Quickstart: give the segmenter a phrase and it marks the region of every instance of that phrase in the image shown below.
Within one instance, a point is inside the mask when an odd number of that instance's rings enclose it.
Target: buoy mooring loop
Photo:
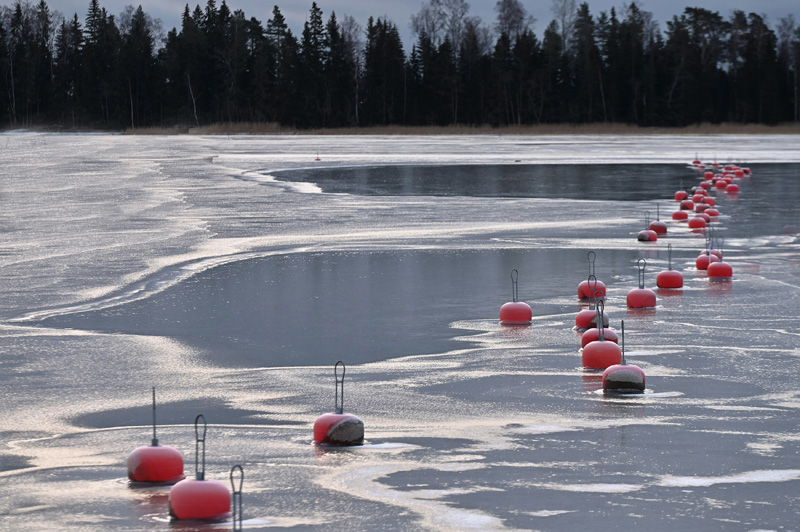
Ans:
[[[230,474],[230,481],[232,488],[232,516],[233,532],[241,532],[243,528],[242,492],[242,488],[244,479],[244,473],[241,465],[236,465],[232,467]]]
[[[639,288],[644,290],[644,276],[646,264],[646,260],[644,258],[640,258],[637,262],[637,266],[639,271]]]
[[[205,450],[206,452],[205,440],[207,429],[207,424],[203,415],[199,414],[195,420],[196,448],[195,460],[196,480],[200,481],[205,480]],[[202,419],[202,433],[200,429],[200,422]]]
[[[595,277],[595,281],[596,283],[595,271],[595,267],[596,253],[593,251],[588,251],[587,256],[589,264],[589,277]]]
[[[344,380],[346,368],[342,361],[339,361],[335,364],[334,371],[336,387],[335,408],[335,414],[343,414],[344,410]],[[338,370],[341,364],[341,376],[340,378]]]

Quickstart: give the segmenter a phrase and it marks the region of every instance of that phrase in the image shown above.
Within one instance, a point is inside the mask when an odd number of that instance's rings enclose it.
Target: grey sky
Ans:
[[[699,7],[719,12],[726,19],[735,9],[767,15],[770,27],[775,29],[780,18],[793,14],[800,24],[800,4],[795,0],[770,0],[758,2],[753,0],[643,0],[638,2],[642,9],[652,12],[662,30],[666,28],[666,21],[681,13],[686,6]],[[422,0],[318,0],[317,4],[322,10],[325,21],[334,11],[340,21],[344,15],[350,15],[364,28],[369,17],[386,17],[396,24],[406,44],[410,45],[412,38],[409,26],[410,16],[419,11],[422,4]],[[293,32],[299,35],[313,0],[226,0],[231,10],[241,9],[247,17],[255,17],[264,25],[271,16],[273,6],[278,5]],[[151,17],[161,19],[165,31],[180,25],[180,18],[187,0],[100,0],[100,5],[117,17],[127,4],[140,5]],[[550,0],[522,0],[523,5],[536,20],[535,33],[541,37],[544,28],[553,18]],[[85,19],[90,0],[49,0],[48,5],[69,18],[76,12],[81,22]],[[494,6],[498,0],[468,0],[471,15],[480,17],[485,24],[493,24],[495,19]],[[614,7],[620,12],[622,7],[630,2],[622,0],[592,0],[587,2],[593,16]],[[187,2],[192,10],[197,3],[203,8],[208,0]],[[4,5],[11,5],[11,0],[5,0]],[[216,0],[218,6],[222,0]]]

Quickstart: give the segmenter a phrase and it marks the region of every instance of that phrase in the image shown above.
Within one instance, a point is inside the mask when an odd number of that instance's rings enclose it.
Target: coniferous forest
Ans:
[[[120,15],[111,15],[95,0],[90,0],[85,16],[65,16],[51,10],[44,0],[34,4],[19,1],[0,9],[0,127],[127,129],[153,127],[191,127],[223,122],[268,122],[294,128],[328,128],[385,125],[508,125],[617,123],[663,127],[710,123],[773,124],[799,121],[800,28],[790,16],[773,25],[758,14],[735,11],[726,18],[717,12],[688,7],[661,26],[635,2],[598,14],[574,0],[552,0],[553,20],[539,36],[533,32],[533,21],[519,0],[498,0],[495,20],[487,23],[469,15],[469,5],[463,0],[428,0],[410,20],[415,43],[406,51],[394,21],[371,17],[364,28],[350,16],[340,18],[312,2],[300,35],[293,34],[277,5],[265,23],[213,0],[184,9],[180,27],[164,33],[159,21],[131,5]]]

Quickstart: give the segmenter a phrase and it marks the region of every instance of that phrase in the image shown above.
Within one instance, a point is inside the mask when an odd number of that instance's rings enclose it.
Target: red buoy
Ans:
[[[711,220],[717,220],[720,215],[720,211],[717,209],[713,207],[709,207],[703,212],[709,216],[710,216]]]
[[[715,206],[716,201],[713,197],[709,196],[706,196],[703,201],[703,203],[711,207]]]
[[[732,266],[728,263],[722,260],[709,264],[707,270],[709,279],[713,281],[728,281],[732,280]]]
[[[668,270],[661,271],[657,276],[657,285],[659,288],[670,289],[678,289],[683,287],[683,276],[681,272],[672,269],[671,258],[672,249],[671,244],[668,244]]]
[[[584,331],[593,328],[598,327],[597,319],[598,315],[596,308],[598,302],[602,302],[602,300],[596,300],[594,305],[586,309],[580,310],[576,316],[576,329],[579,331]],[[601,312],[600,316],[603,320],[602,327],[608,327],[608,316]]]
[[[589,328],[585,331],[583,333],[581,337],[581,347],[585,347],[589,343],[599,339],[600,329],[595,327],[593,328]],[[604,325],[603,331],[605,340],[611,342],[618,343],[618,337],[616,332]],[[605,318],[604,314],[603,318]]]
[[[726,192],[731,193],[735,193],[739,192],[739,185],[732,183],[733,184],[728,184],[725,188]]]
[[[699,214],[705,212],[709,207],[710,206],[704,203],[697,203],[695,206],[695,212]]]
[[[681,200],[680,207],[682,210],[693,210],[695,205],[693,200],[689,199],[686,199],[682,201]]]
[[[652,290],[644,288],[644,272],[646,264],[645,259],[641,258],[637,261],[639,272],[639,288],[629,291],[626,299],[628,308],[636,309],[645,308],[652,308],[656,306],[656,294]]]
[[[173,484],[185,478],[183,457],[179,451],[170,446],[160,446],[156,434],[156,409],[155,386],[152,391],[153,429],[153,435],[151,446],[141,446],[133,450],[127,458],[128,476],[129,480],[136,482],[167,484]]]
[[[704,181],[700,183],[700,187],[701,187],[706,190],[711,187],[711,182],[709,181]]]
[[[672,219],[678,221],[685,221],[689,218],[687,211],[683,210],[676,210],[678,211],[674,211],[672,215]]]
[[[629,393],[643,393],[645,390],[645,373],[641,368],[635,365],[627,364],[624,352],[624,319],[621,326],[622,337],[621,360],[620,364],[613,365],[606,368],[602,376],[602,385],[604,392]]]
[[[709,265],[710,264],[719,261],[719,259],[716,255],[712,254],[707,250],[706,250],[697,257],[696,262],[696,268],[699,270],[707,270]]]
[[[713,178],[714,174],[712,171],[706,171],[704,174],[704,179],[706,180],[710,180]]]
[[[316,420],[313,428],[314,442],[318,444],[339,445],[343,446],[362,445],[364,437],[364,425],[360,418],[352,414],[344,413],[343,406],[343,385],[346,368],[342,361],[338,361],[335,366],[334,371],[336,387],[335,412],[322,415]],[[340,378],[338,371],[340,364],[342,369]]]
[[[518,297],[517,278],[518,280],[518,272],[515,268],[511,273],[512,283],[512,302],[508,302],[502,305],[500,311],[500,323],[503,325],[530,325],[532,320],[532,312],[531,308],[527,303],[517,301]]]
[[[674,196],[675,200],[675,201],[680,202],[688,198],[688,194],[686,191],[681,190],[677,191],[676,191]]]
[[[579,283],[577,291],[578,297],[581,300],[587,300],[592,301],[596,299],[604,299],[606,295],[606,287],[603,282],[597,280],[595,276],[595,263],[596,255],[594,251],[587,252],[587,256],[589,265],[589,275],[588,279]]]
[[[203,414],[196,416],[195,425],[197,458],[196,463],[196,478],[181,480],[170,489],[168,501],[169,513],[173,519],[225,520],[230,515],[231,503],[231,497],[226,486],[222,482],[205,479],[205,446],[206,424]],[[201,418],[203,424],[202,435],[200,431],[199,425]]]
[[[604,333],[604,328],[600,325],[598,339],[587,344],[582,351],[582,363],[585,368],[602,369],[620,362],[621,358],[621,351],[619,345],[611,341],[606,341]],[[597,322],[602,324],[603,306],[603,302],[599,300],[597,308]]]
[[[695,216],[688,220],[688,227],[692,229],[701,229],[706,227],[706,222],[701,216]]]
[[[660,209],[657,203],[657,216],[656,220],[649,223],[648,229],[654,231],[658,235],[662,235],[667,233],[667,226],[664,222],[660,221]]]
[[[717,180],[715,184],[715,188],[720,189],[725,189],[728,184],[725,179],[719,179],[721,180]]]

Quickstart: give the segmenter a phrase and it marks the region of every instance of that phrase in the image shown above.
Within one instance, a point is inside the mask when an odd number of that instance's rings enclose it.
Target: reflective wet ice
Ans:
[[[194,465],[194,417],[202,412],[209,421],[206,476],[225,481],[233,464],[243,465],[245,529],[375,530],[380,529],[482,530],[607,528],[778,529],[794,526],[798,480],[797,375],[798,245],[782,228],[793,223],[799,162],[794,138],[625,137],[605,138],[314,138],[156,138],[10,135],[4,139],[1,261],[4,292],[0,329],[3,446],[0,465],[3,526],[44,530],[210,530],[221,525],[168,522],[165,487],[131,488],[125,476],[126,454],[150,440],[150,389],[159,389],[159,441],[182,450],[190,476]],[[736,200],[719,194],[726,258],[734,267],[733,283],[711,283],[693,265],[705,239],[670,219],[673,192],[700,179],[686,164],[696,154],[724,154],[754,169]],[[597,275],[610,287],[606,310],[613,328],[626,319],[626,357],[647,372],[647,393],[632,397],[603,395],[598,373],[581,369],[580,340],[574,329],[577,284],[587,276],[586,251],[597,251]],[[364,420],[366,445],[356,448],[321,448],[311,444],[313,420],[334,408],[333,364],[340,359],[348,364],[345,408]],[[685,274],[683,291],[659,291],[655,311],[628,311],[624,295],[637,285],[636,260],[646,258],[648,287],[667,264],[666,243],[673,245],[673,267]],[[534,309],[531,327],[500,327],[497,312],[511,297],[510,270],[519,269],[519,296]],[[670,232],[656,243],[637,242],[645,211],[655,212],[657,203]]]

